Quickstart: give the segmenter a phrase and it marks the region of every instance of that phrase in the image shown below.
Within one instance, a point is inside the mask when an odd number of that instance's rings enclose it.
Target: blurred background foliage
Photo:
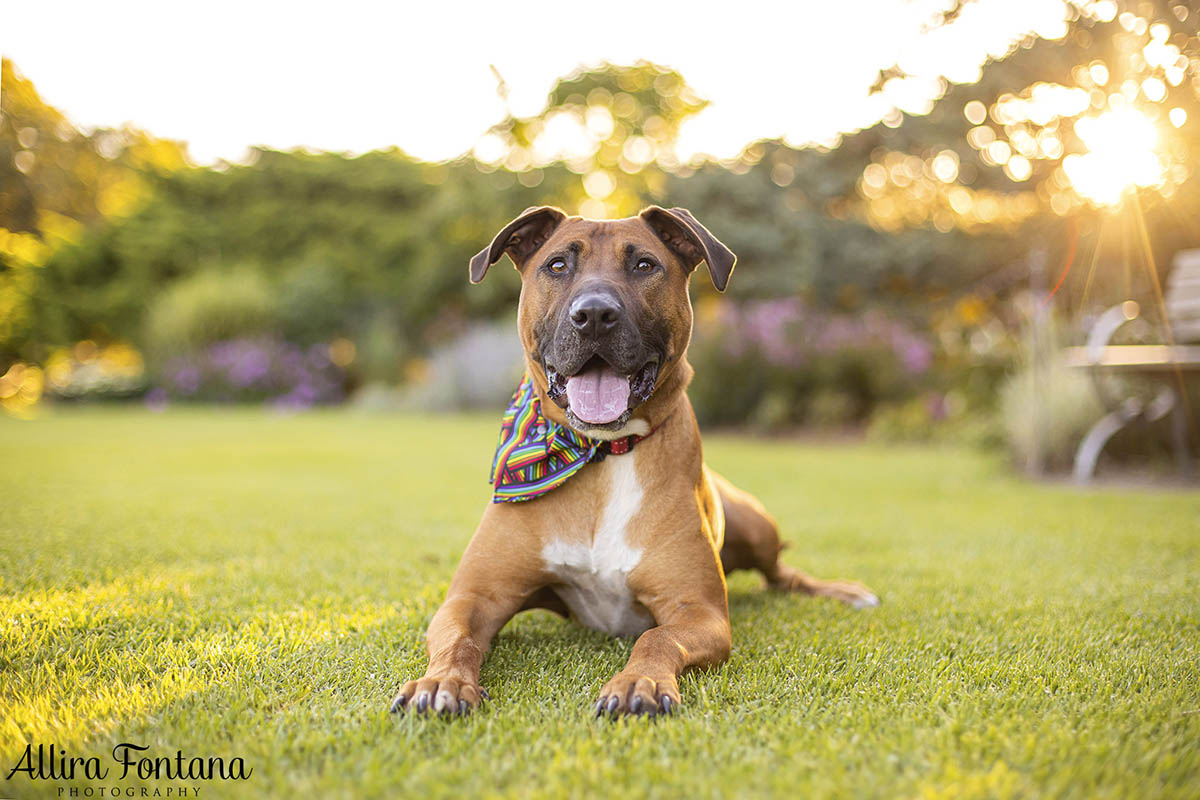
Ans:
[[[546,203],[598,218],[630,215],[649,202],[688,207],[738,254],[740,267],[726,297],[695,281],[697,382],[691,391],[702,421],[777,429],[795,426],[860,427],[887,438],[932,438],[948,431],[990,442],[1022,426],[1022,388],[1000,389],[1019,365],[1024,333],[1038,313],[1058,318],[1066,342],[1105,306],[1132,297],[1154,310],[1152,290],[1178,249],[1200,246],[1198,181],[1193,173],[1200,144],[1200,13],[1175,0],[1124,3],[1080,0],[1055,38],[1028,37],[986,63],[973,83],[940,78],[921,101],[893,107],[879,123],[821,146],[795,147],[779,140],[751,142],[735,160],[682,163],[673,150],[682,123],[706,105],[677,71],[653,63],[599,64],[562,77],[534,118],[507,116],[457,161],[426,164],[393,149],[356,156],[324,152],[255,150],[245,163],[192,167],[183,146],[133,129],[81,131],[40,99],[32,83],[5,60],[0,108],[0,403],[20,414],[40,397],[147,396],[152,404],[172,399],[269,400],[292,406],[356,397],[387,404],[399,396],[438,407],[503,403],[519,352],[487,343],[510,335],[519,280],[503,269],[475,288],[466,282],[466,261],[522,208]],[[881,71],[873,91],[889,96],[913,79],[900,65]],[[970,3],[949,3],[940,24],[948,29]],[[470,384],[492,390],[467,391],[463,365],[491,373]],[[1161,321],[1150,312],[1140,336],[1161,336]]]

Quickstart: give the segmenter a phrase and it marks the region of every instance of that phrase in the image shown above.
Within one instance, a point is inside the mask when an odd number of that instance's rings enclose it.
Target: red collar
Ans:
[[[602,451],[607,455],[622,455],[627,453],[637,444],[653,435],[670,417],[668,414],[668,417],[655,426],[645,435],[632,435],[613,440],[606,440],[601,446]]]

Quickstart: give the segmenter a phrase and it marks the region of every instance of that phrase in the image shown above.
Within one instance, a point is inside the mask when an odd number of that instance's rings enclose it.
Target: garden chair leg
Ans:
[[[1189,455],[1188,416],[1188,408],[1186,403],[1176,402],[1172,410],[1171,425],[1172,445],[1179,475],[1183,479],[1191,478],[1192,470],[1191,460]]]
[[[1074,460],[1073,477],[1076,483],[1083,484],[1090,482],[1094,474],[1098,459],[1106,443],[1141,412],[1140,404],[1131,399],[1123,403],[1120,408],[1105,415],[1091,427],[1079,445]]]

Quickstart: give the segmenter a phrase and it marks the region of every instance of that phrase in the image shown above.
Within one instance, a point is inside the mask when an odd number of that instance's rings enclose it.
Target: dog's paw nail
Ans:
[[[485,688],[480,688],[480,696],[485,700],[490,700],[491,698],[489,693]]]
[[[428,692],[423,692],[416,698],[416,710],[420,713],[424,713],[428,710],[430,702],[430,697]]]
[[[408,698],[405,695],[401,694],[392,702],[390,709],[391,713],[396,713],[405,710]]]
[[[466,700],[460,699],[458,703],[458,713],[464,716],[469,714],[471,710],[470,705]]]
[[[617,708],[619,704],[619,697],[615,695],[609,698],[606,709],[609,714],[615,714]]]
[[[634,697],[630,704],[630,711],[634,714],[640,714],[643,707],[643,701],[641,697]]]
[[[674,704],[670,697],[664,695],[661,702],[663,711],[666,714],[674,714]]]
[[[604,714],[605,708],[605,702],[604,698],[602,698],[596,702],[595,707],[595,717],[598,718]]]

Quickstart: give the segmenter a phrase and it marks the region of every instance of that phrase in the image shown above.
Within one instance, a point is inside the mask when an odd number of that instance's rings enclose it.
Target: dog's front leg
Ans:
[[[596,705],[596,715],[671,713],[680,702],[677,678],[686,668],[710,666],[722,663],[728,658],[731,646],[731,632],[723,586],[720,602],[710,600],[691,603],[674,603],[665,609],[651,609],[660,625],[646,631],[638,638],[627,665],[603,687]]]
[[[522,561],[515,559],[505,543],[511,540],[510,532],[501,527],[491,526],[486,519],[471,541],[448,590],[446,600],[433,617],[426,635],[429,662],[423,678],[405,682],[390,708],[394,712],[411,709],[421,713],[431,710],[451,714],[463,714],[475,709],[486,695],[479,682],[483,660],[493,638],[539,585],[539,576],[532,573]]]

